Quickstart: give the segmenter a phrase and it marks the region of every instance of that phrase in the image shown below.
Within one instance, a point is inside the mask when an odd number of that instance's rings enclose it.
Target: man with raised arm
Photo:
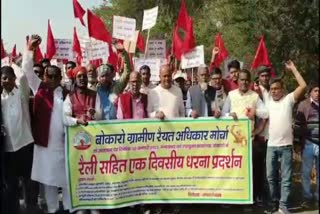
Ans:
[[[62,188],[63,200],[63,205],[65,210],[70,210],[70,200],[65,167],[65,156],[63,116],[63,102],[68,92],[68,91],[61,86],[61,82],[62,76],[60,68],[56,66],[50,65],[46,67],[43,81],[33,72],[33,56],[37,48],[41,42],[41,38],[37,35],[33,35],[28,43],[28,47],[23,56],[23,65],[25,69],[24,71],[30,87],[35,95],[34,100],[34,136],[35,142],[32,172],[31,178],[34,180],[39,182],[44,185],[44,191],[49,213],[54,213],[59,209],[58,188]]]
[[[298,83],[298,87],[292,92],[286,95],[283,81],[280,79],[271,80],[270,87],[271,98],[267,106],[269,113],[269,136],[266,161],[267,173],[267,178],[269,185],[270,193],[270,197],[272,201],[272,205],[266,213],[272,213],[278,211],[283,214],[289,214],[288,206],[289,198],[292,189],[292,171],[293,149],[292,110],[295,103],[303,94],[306,87],[306,83],[293,63],[290,59],[285,65],[287,71],[292,72]],[[279,177],[279,166],[278,168],[279,158],[280,160],[280,168],[281,174]],[[279,188],[279,181],[281,181],[281,185]]]

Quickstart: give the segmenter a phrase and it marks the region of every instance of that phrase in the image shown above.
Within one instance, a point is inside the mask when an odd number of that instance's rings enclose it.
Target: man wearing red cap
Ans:
[[[101,120],[101,108],[100,99],[96,92],[88,88],[88,80],[87,71],[85,67],[78,66],[73,69],[73,77],[75,80],[75,87],[74,91],[69,94],[64,102],[64,121],[65,125],[69,126],[80,125],[87,125],[89,121],[94,120]]]
[[[88,88],[88,80],[87,71],[85,67],[78,66],[73,69],[72,78],[75,79],[75,86],[74,91],[69,94],[66,98],[64,102],[63,110],[64,112],[63,116],[64,124],[67,126],[84,125],[88,125],[88,122],[94,120],[101,120],[101,108],[100,99],[96,92]],[[98,214],[101,213],[97,210],[91,210],[91,214]],[[85,210],[79,210],[76,214],[81,214],[85,213]]]

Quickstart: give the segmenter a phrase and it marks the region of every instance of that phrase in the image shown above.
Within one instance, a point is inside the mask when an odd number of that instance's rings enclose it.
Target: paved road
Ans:
[[[225,209],[218,207],[220,206],[208,205],[193,205],[189,206],[190,205],[186,206],[182,209],[181,214],[235,214],[248,213],[250,212],[244,212],[241,206],[233,207],[235,208]],[[318,214],[319,210],[318,209],[314,209],[309,211],[304,211],[299,207],[295,207],[290,209],[291,212],[297,214]],[[264,209],[255,209],[250,213],[253,214],[262,214],[264,213]],[[278,211],[277,213],[274,214],[278,214]]]
[[[211,204],[184,204],[186,205],[181,205],[181,210],[180,214],[243,214],[241,213],[248,214],[263,214],[265,208],[259,208],[257,207],[253,208],[252,212],[244,212],[243,208],[244,207],[240,205],[236,205],[229,207],[231,208],[222,208],[221,205]],[[301,184],[297,182],[294,184],[292,189],[294,190],[292,194],[290,211],[293,213],[298,214],[318,214],[319,210],[316,206],[308,211],[304,210],[300,207],[301,201]],[[103,214],[113,214],[114,212],[112,212],[105,210],[104,209]],[[119,212],[115,212],[116,214],[127,214],[127,211],[121,211]],[[171,214],[171,212],[165,212],[162,214]],[[33,214],[45,214],[42,212],[38,213],[32,213]],[[23,214],[31,214],[31,213],[23,212]],[[56,214],[64,214],[63,212],[59,212]],[[278,214],[278,212],[274,213]]]

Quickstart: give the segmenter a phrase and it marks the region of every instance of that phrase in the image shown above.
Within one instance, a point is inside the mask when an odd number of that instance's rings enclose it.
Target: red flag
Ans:
[[[89,60],[89,63],[95,66],[95,67],[99,67],[103,62],[104,61],[100,58],[101,59]]]
[[[88,8],[87,13],[88,28],[89,36],[94,38],[98,40],[104,41],[110,44],[112,43],[112,37],[105,26],[103,21],[97,16],[95,16]]]
[[[16,44],[15,44],[12,51],[11,55],[12,59],[13,59],[17,57],[16,48]]]
[[[178,26],[186,31],[188,30],[186,26],[188,25],[188,20],[189,18],[187,10],[185,4],[184,0],[182,0],[181,3],[181,5],[177,21],[177,23],[176,23]]]
[[[37,47],[36,51],[36,55],[35,59],[36,63],[38,63],[43,59],[43,55],[41,51],[40,47]]]
[[[73,48],[72,46],[74,53],[75,51],[76,59],[77,63],[80,65],[81,65],[82,57],[82,53],[80,44],[77,34],[76,29],[74,26],[73,42]]]
[[[255,55],[254,60],[252,64],[251,69],[255,69],[261,65],[264,65],[268,67],[272,67],[272,65],[269,58],[267,49],[265,45],[264,38],[264,36],[261,36],[259,44]],[[271,77],[274,77],[275,75],[274,71],[275,70],[271,69]]]
[[[76,0],[73,0],[73,4],[74,16],[75,18],[79,18],[80,21],[83,26],[85,26],[85,24],[83,19],[84,13],[85,15],[85,10],[81,7],[80,3]]]
[[[109,55],[108,60],[107,62],[112,65],[113,65],[114,68],[117,73],[118,70],[118,59],[117,52],[113,50],[112,46],[113,45],[109,44]]]
[[[219,33],[215,36],[215,40],[214,47],[218,47],[219,48],[219,52],[218,53],[215,57],[215,59],[211,66],[214,67],[220,67],[221,63],[228,57],[228,53],[225,47],[220,33]]]
[[[181,55],[189,51],[195,47],[195,39],[193,33],[193,25],[192,18],[188,16],[188,14],[185,5],[184,0],[182,0],[179,14],[173,34],[172,47],[173,52],[176,58],[179,60],[181,59]],[[179,34],[179,29],[181,29],[184,33],[184,39],[181,38]]]
[[[47,39],[47,43],[46,58],[48,58],[50,61],[55,54],[56,52],[56,49],[54,37],[51,29],[50,20],[48,20],[48,24]]]
[[[146,51],[145,50],[145,44],[144,39],[141,33],[141,32],[138,33],[137,44],[137,48],[142,52]]]
[[[4,44],[3,46],[3,41],[1,38],[1,59],[4,58],[6,54],[5,53]]]

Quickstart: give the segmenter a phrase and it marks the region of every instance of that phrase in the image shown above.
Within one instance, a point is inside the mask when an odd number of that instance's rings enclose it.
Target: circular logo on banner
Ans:
[[[234,138],[234,143],[240,145],[238,146],[242,146],[242,147],[247,145],[248,141],[248,140],[239,125],[232,125],[231,129],[230,131]]]
[[[91,137],[87,132],[83,131],[80,132],[75,135],[75,137],[73,143],[74,147],[79,150],[84,150],[88,149],[91,145]]]

